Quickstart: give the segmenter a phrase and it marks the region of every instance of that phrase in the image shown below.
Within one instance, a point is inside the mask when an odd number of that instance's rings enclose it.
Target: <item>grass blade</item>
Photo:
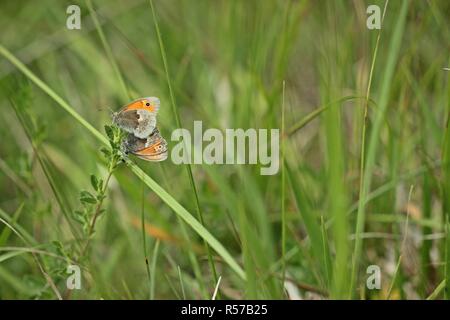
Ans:
[[[285,156],[285,99],[285,81],[283,81],[282,100],[281,112],[282,116],[281,125],[281,138],[282,136],[281,145],[281,205],[281,228],[282,242],[281,244],[282,248],[281,252],[282,258],[282,283],[284,288],[286,272],[286,263],[285,259],[286,251],[286,221],[285,198],[285,164],[284,160]]]
[[[442,182],[443,216],[443,220],[445,224],[445,232],[446,236],[445,241],[445,276],[445,286],[444,295],[445,299],[450,299],[450,103],[447,101],[447,112],[446,127],[443,146],[442,149],[442,169],[443,173]],[[450,81],[447,85],[450,90]]]
[[[425,299],[428,300],[435,300],[440,294],[444,289],[446,285],[446,281],[444,280],[442,280],[432,293]]]
[[[303,188],[301,181],[286,162],[285,167],[287,172],[288,180],[293,191],[295,201],[299,212],[305,225],[306,231],[310,239],[311,249],[313,256],[317,258],[322,269],[321,274],[327,275],[324,283],[328,283],[328,277],[331,273],[331,269],[327,263],[329,260],[329,252],[325,252],[326,245],[322,236],[321,225],[320,227],[319,221],[310,207],[308,200],[305,196],[305,188]]]
[[[11,235],[12,229],[8,228],[4,228],[4,229],[0,235],[0,247],[2,247],[6,244],[9,237]],[[12,218],[12,222],[15,223],[17,222],[22,212],[23,206],[24,208],[24,203],[21,203],[14,213]]]
[[[156,264],[159,250],[160,240],[158,239],[155,244],[153,251],[152,260],[151,264],[152,262],[150,273],[150,285],[151,283],[150,290],[150,300],[154,300],[155,294],[155,284]]]
[[[98,19],[97,14],[92,5],[91,0],[86,0],[86,3],[101,41],[106,53],[108,59],[118,80],[123,92],[123,97],[126,98],[131,99],[131,95],[126,85],[121,72],[114,58],[111,47],[109,45],[106,39],[106,37],[103,31],[100,23]]]
[[[152,294],[151,293],[152,284],[149,264],[147,250],[147,238],[145,230],[145,202],[144,189],[144,185],[142,185],[142,190],[141,211],[141,230],[142,234],[143,250],[143,254],[145,259],[145,263],[147,275],[149,283],[149,297],[151,298]]]
[[[355,235],[355,242],[352,265],[350,295],[353,296],[353,292],[357,279],[357,275],[361,258],[363,241],[360,235],[364,231],[365,215],[365,206],[367,194],[369,193],[374,169],[380,133],[383,123],[388,104],[389,96],[391,88],[391,83],[394,73],[405,25],[406,17],[410,1],[403,1],[401,7],[390,43],[388,56],[383,78],[381,82],[382,84],[380,95],[380,102],[378,106],[370,137],[366,160],[366,164],[363,157],[361,160],[363,174],[361,176],[360,193],[357,216]],[[365,151],[364,138],[361,149],[362,156]]]
[[[176,103],[174,94],[171,83],[167,60],[165,50],[160,31],[154,7],[152,0],[149,0],[153,18],[154,24],[156,31],[165,73],[171,101],[172,110],[175,117],[177,126],[181,128],[182,126]],[[191,164],[186,164],[186,168],[189,180],[194,196],[196,206],[197,214],[201,224],[205,226],[202,211],[196,186],[193,176]],[[218,278],[215,266],[210,249],[207,243],[205,243],[206,250],[208,255],[208,259],[215,283],[217,284]]]
[[[303,128],[313,120],[315,119],[321,114],[332,106],[332,105],[337,104],[340,106],[344,106],[344,102],[360,99],[366,99],[366,97],[352,96],[347,96],[322,106],[316,108],[308,114],[305,116],[299,121],[293,125],[291,127],[288,131],[286,135],[291,136]],[[368,102],[374,103],[370,98]]]

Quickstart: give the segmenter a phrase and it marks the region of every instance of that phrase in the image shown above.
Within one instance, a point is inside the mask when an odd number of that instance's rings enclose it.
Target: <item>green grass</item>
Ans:
[[[152,0],[149,0],[156,32],[157,34],[163,64],[170,96],[172,109],[173,114],[175,118],[176,124],[179,128],[183,127],[181,122],[179,113],[177,107],[169,73],[169,69],[167,61],[166,54],[157,19],[154,7]],[[198,218],[202,225],[204,226],[204,220],[196,185],[194,179],[192,169],[190,164],[186,164],[186,168],[190,184],[192,189],[196,207]],[[210,249],[206,241],[205,245],[208,256],[208,259],[215,283],[218,281],[217,273]]]
[[[81,2],[82,30],[66,30],[66,4],[47,1],[18,4],[7,2],[0,3],[0,102],[2,113],[0,128],[0,299],[212,299],[288,299],[292,297],[334,299],[445,299],[449,297],[450,257],[449,215],[450,202],[450,115],[449,46],[448,1],[276,1],[141,0],[125,1],[88,0]],[[112,148],[103,127],[111,124],[110,110],[117,110],[132,99],[144,96],[159,96],[161,103],[157,124],[172,150],[171,132],[179,126],[192,130],[194,120],[203,120],[203,128],[279,128],[281,137],[279,173],[273,176],[260,176],[260,165],[174,165],[169,159],[161,163],[148,163],[133,157],[113,169],[100,150]],[[82,290],[66,290],[67,265],[77,263],[82,269]],[[367,5],[379,4],[383,15],[382,30],[366,29]],[[375,264],[381,268],[381,290],[368,290],[366,268]],[[99,178],[106,181],[99,190],[94,190]]]
[[[382,84],[380,91],[380,98],[378,106],[375,112],[375,118],[373,121],[373,127],[369,139],[367,147],[367,156],[365,156],[365,133],[366,115],[364,118],[364,124],[361,151],[361,177],[358,212],[357,211],[356,234],[356,239],[354,249],[352,268],[351,289],[355,287],[357,268],[358,270],[362,247],[362,240],[360,236],[364,229],[366,196],[371,186],[372,177],[375,165],[376,155],[378,151],[378,147],[380,131],[385,118],[391,89],[391,83],[399,52],[400,44],[402,40],[408,5],[408,1],[403,1],[391,40],[390,41],[389,52],[383,73]],[[371,75],[378,50],[378,37],[371,69]],[[371,78],[370,76],[367,92],[367,99],[369,98]]]
[[[205,241],[209,243],[236,272],[242,279],[246,279],[242,270],[222,245],[183,207],[169,194],[135,164],[127,159],[127,163],[132,172],[157,194],[199,234]],[[109,141],[88,123],[66,102],[61,98],[50,88],[38,78],[19,61],[13,56],[2,46],[0,46],[0,53],[13,63],[31,80],[52,98],[72,116],[97,137],[103,144],[107,145]]]

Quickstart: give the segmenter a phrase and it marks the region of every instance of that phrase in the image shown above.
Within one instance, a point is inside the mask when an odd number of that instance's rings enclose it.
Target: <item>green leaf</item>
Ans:
[[[97,203],[97,200],[92,198],[91,198],[84,197],[80,198],[80,201],[84,203],[95,204]]]
[[[99,189],[99,182],[96,176],[92,174],[90,177],[91,184],[94,189],[94,190],[98,191]]]
[[[6,243],[10,236],[12,231],[10,228],[4,228],[1,234],[0,235],[0,247],[4,245]],[[13,222],[17,222],[23,210],[22,210],[24,206],[24,203],[21,203],[15,212],[13,216]]]
[[[104,128],[106,134],[109,139],[109,140],[113,140],[114,139],[114,135],[112,127],[108,125],[105,125]]]
[[[110,158],[111,157],[111,153],[110,149],[106,148],[107,147],[102,147],[100,150],[106,158]]]
[[[103,179],[98,179],[98,191],[101,191],[103,188]]]
[[[97,202],[97,201],[94,195],[87,191],[82,191],[80,194],[80,201],[85,203],[96,204]]]

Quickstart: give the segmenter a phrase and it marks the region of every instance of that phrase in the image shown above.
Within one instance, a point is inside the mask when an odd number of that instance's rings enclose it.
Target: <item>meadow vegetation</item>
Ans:
[[[219,282],[216,299],[444,299],[450,294],[450,134],[450,72],[443,69],[450,67],[450,2],[443,0],[411,1],[350,0],[328,1],[298,0],[249,1],[169,0],[114,0],[76,1],[81,8],[82,30],[66,29],[66,8],[75,1],[1,1],[0,10],[0,299],[210,299]],[[174,164],[170,158],[160,163],[145,162],[132,156],[123,160],[119,144],[124,134],[111,125],[111,113],[135,98],[157,95],[161,102],[157,126],[172,148],[171,133],[178,128],[193,130],[194,121],[201,120],[204,128],[280,129],[280,166],[276,175],[260,175],[263,164]],[[366,8],[372,3],[385,10],[381,30],[368,30]],[[82,273],[81,290],[67,290],[68,265],[79,265]],[[376,265],[381,272],[381,288],[369,290],[367,267]]]

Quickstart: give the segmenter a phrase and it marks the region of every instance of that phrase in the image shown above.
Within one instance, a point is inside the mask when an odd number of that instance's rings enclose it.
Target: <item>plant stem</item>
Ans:
[[[107,179],[106,179],[102,190],[100,194],[100,199],[96,206],[95,213],[89,228],[87,239],[85,245],[82,250],[78,259],[79,262],[85,255],[90,243],[91,238],[95,230],[95,226],[97,219],[101,213],[101,209],[103,202],[105,198],[105,194],[111,177],[114,170],[113,171],[114,166],[110,166],[108,173]]]

